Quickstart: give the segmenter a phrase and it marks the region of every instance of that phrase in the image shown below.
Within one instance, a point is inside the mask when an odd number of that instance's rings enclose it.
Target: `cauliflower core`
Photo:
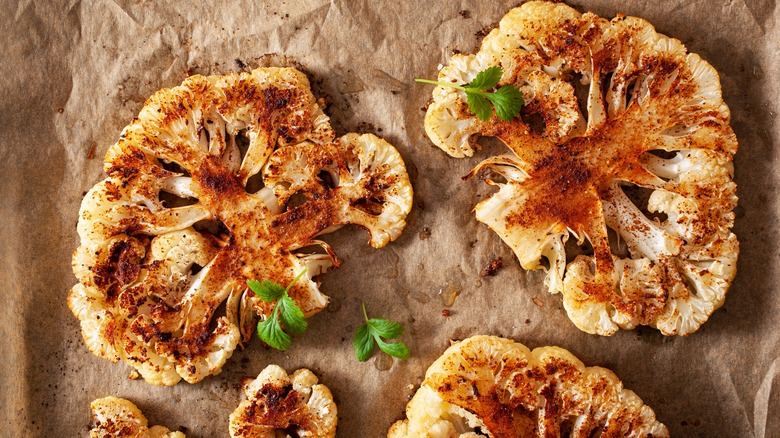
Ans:
[[[295,69],[266,68],[238,74],[190,77],[180,86],[159,91],[148,100],[137,118],[123,130],[119,141],[109,149],[104,163],[108,177],[89,190],[81,206],[78,228],[81,244],[73,256],[73,270],[79,282],[68,295],[68,306],[80,321],[85,342],[90,352],[115,362],[121,359],[136,368],[150,384],[173,385],[183,378],[192,384],[219,372],[240,341],[251,338],[258,317],[270,315],[273,304],[260,301],[246,286],[247,279],[270,280],[286,285],[305,268],[308,272],[288,292],[307,316],[317,313],[329,303],[313,279],[339,263],[331,249],[315,237],[332,231],[344,224],[356,224],[370,231],[370,244],[378,249],[399,236],[411,207],[412,189],[401,157],[391,145],[376,136],[351,134],[335,139],[327,117],[311,92],[306,76]]]
[[[337,409],[329,389],[318,382],[317,377],[307,369],[299,369],[290,376],[278,365],[269,365],[252,381],[244,386],[246,398],[230,416],[229,428],[231,437],[276,438],[304,437],[313,438],[335,438],[337,423]]]
[[[93,401],[90,406],[92,412],[90,426],[90,438],[186,438],[182,432],[173,432],[162,426],[148,427],[148,421],[135,404],[125,399],[110,396]]]
[[[666,335],[693,333],[722,303],[735,274],[739,243],[731,230],[736,200],[732,161],[738,147],[716,71],[696,54],[688,53],[680,41],[658,34],[649,23],[639,18],[619,16],[610,21],[559,3],[529,2],[510,11],[484,40],[477,55],[455,55],[439,74],[439,82],[467,84],[482,70],[500,64],[504,73],[499,85],[514,84],[521,90],[527,103],[519,117],[507,123],[495,118],[483,123],[469,111],[463,92],[442,86],[436,88],[425,118],[425,130],[433,142],[453,157],[473,156],[476,135],[495,136],[508,146],[510,153],[483,161],[471,173],[490,171],[487,182],[499,190],[475,207],[476,218],[494,230],[513,249],[524,269],[548,269],[546,283],[551,293],[562,293],[564,307],[579,330],[605,335],[640,325],[654,326]],[[567,262],[565,244],[571,234],[585,252]]]
[[[425,380],[406,408],[407,419],[393,424],[387,438],[475,438],[487,435],[492,438],[537,437],[555,437],[568,436],[574,438],[607,437],[669,437],[665,426],[657,421],[653,411],[633,392],[624,388],[620,380],[609,370],[598,367],[586,367],[568,351],[557,347],[542,347],[531,351],[520,343],[493,336],[476,336],[452,345],[426,372]]]

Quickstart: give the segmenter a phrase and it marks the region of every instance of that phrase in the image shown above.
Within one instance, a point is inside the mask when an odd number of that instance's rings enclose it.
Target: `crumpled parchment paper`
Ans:
[[[780,175],[775,149],[780,133],[776,120],[780,95],[780,9],[774,0],[741,0],[625,2],[572,0],[572,6],[608,17],[621,13],[647,18],[661,32],[679,39],[718,69],[740,143],[735,168],[740,200],[735,230],[741,242],[739,273],[724,305],[695,335],[667,338],[647,327],[605,338],[580,333],[568,320],[557,296],[546,294],[541,272],[525,273],[500,239],[474,219],[470,209],[489,190],[479,181],[461,182],[470,168],[499,147],[492,145],[472,159],[452,160],[426,140],[422,126],[423,110],[432,88],[412,82],[415,77],[433,78],[454,51],[475,52],[481,40],[480,31],[490,29],[516,2],[319,0],[268,2],[47,1],[22,0],[0,4],[3,55],[0,61],[0,213],[2,305],[0,309],[1,386],[0,425],[5,436],[85,436],[89,419],[89,401],[110,394],[136,402],[152,423],[185,429],[191,437],[227,436],[228,414],[239,404],[241,377],[253,377],[270,362],[287,368],[309,367],[331,388],[339,406],[339,437],[380,437],[402,415],[407,401],[431,362],[454,340],[476,334],[508,335],[530,347],[554,344],[569,349],[587,364],[609,367],[654,410],[675,436],[780,437],[780,322],[778,205],[776,196]],[[406,161],[416,192],[415,206],[403,236],[380,251],[368,247],[366,232],[350,227],[326,238],[344,261],[342,267],[325,276],[321,289],[334,300],[330,308],[309,320],[309,330],[285,353],[264,349],[256,339],[234,355],[221,374],[198,384],[157,387],[127,378],[131,368],[92,356],[84,347],[77,322],[66,306],[65,295],[75,281],[70,268],[71,253],[78,245],[75,225],[82,194],[102,178],[102,156],[155,89],[177,85],[190,73],[222,73],[269,64],[295,64],[309,74],[316,95],[325,97],[336,133],[372,132],[395,144]],[[381,358],[358,364],[351,345],[354,329],[362,323],[361,301],[371,314],[403,321],[412,357],[389,367]],[[479,273],[496,256],[505,262],[495,277],[481,277]]]

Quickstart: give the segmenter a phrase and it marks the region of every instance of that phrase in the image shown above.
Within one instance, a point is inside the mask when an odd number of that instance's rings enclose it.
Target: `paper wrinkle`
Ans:
[[[774,1],[766,2],[762,2],[755,0],[739,0],[746,8],[755,22],[761,28],[762,33],[766,32],[766,25],[767,21],[773,18],[773,14],[775,11],[770,7],[777,7]],[[759,10],[762,4],[765,6],[763,10]],[[732,0],[728,1],[731,3]]]
[[[780,365],[780,294],[776,292],[780,265],[780,236],[773,231],[780,220],[776,190],[780,183],[775,144],[780,137],[780,125],[773,114],[780,99],[777,6],[775,0],[629,2],[588,0],[569,3],[610,19],[620,12],[642,17],[717,67],[740,143],[735,174],[743,213],[735,230],[742,247],[738,276],[722,310],[716,311],[700,332],[684,338],[665,338],[648,327],[602,339],[574,329],[557,297],[546,293],[543,271],[522,271],[512,250],[473,216],[473,207],[492,190],[477,178],[461,180],[481,160],[507,150],[495,142],[481,142],[487,147],[471,159],[453,160],[429,142],[423,130],[423,110],[434,88],[413,82],[415,77],[436,79],[438,63],[447,63],[455,48],[467,52],[476,50],[482,37],[474,34],[497,22],[517,2],[369,2],[354,0],[225,1],[215,5],[177,0],[161,3],[140,0],[48,3],[23,0],[9,7],[4,39],[12,56],[3,58],[10,98],[3,97],[3,108],[14,123],[1,126],[0,209],[9,225],[0,228],[9,269],[3,270],[8,318],[1,319],[0,349],[15,357],[0,365],[0,385],[7,389],[0,404],[0,425],[8,436],[85,436],[90,401],[108,395],[123,396],[142,406],[145,415],[167,425],[187,427],[194,438],[227,436],[227,417],[241,399],[240,382],[273,362],[289,370],[310,367],[335,395],[340,413],[339,437],[381,437],[402,414],[410,394],[421,382],[425,371],[453,340],[477,334],[503,335],[532,346],[557,345],[576,353],[586,364],[608,366],[653,409],[675,436],[775,436]],[[380,251],[369,247],[363,230],[346,228],[327,237],[343,265],[321,278],[321,290],[337,303],[308,320],[310,329],[285,352],[270,351],[254,339],[226,363],[221,374],[197,384],[162,388],[127,379],[131,368],[92,356],[83,345],[78,322],[66,307],[65,296],[76,280],[70,272],[71,254],[79,244],[75,226],[83,192],[102,179],[102,157],[156,89],[179,85],[188,73],[217,74],[240,70],[238,59],[254,68],[266,54],[296,61],[308,73],[315,95],[329,102],[326,111],[339,134],[368,131],[389,140],[404,157],[415,191],[415,203],[402,236]],[[380,372],[372,361],[357,363],[351,344],[354,331],[362,322],[362,301],[371,315],[401,321],[407,330],[402,339],[412,350],[412,357]],[[437,292],[447,286],[460,292],[450,307],[445,306]],[[504,261],[495,276],[482,277],[480,273],[495,256]],[[86,159],[93,143],[94,159]]]
[[[776,358],[770,366],[767,372],[762,379],[754,400],[754,429],[756,438],[767,438],[766,431],[769,418],[770,397],[772,394],[775,384],[775,379],[780,373],[780,358]],[[778,412],[773,412],[773,415],[778,415]]]
[[[113,12],[114,17],[125,24],[129,24],[127,20],[137,27],[142,28],[144,27],[140,20],[134,16],[118,2],[113,0],[107,0],[105,5],[107,10],[109,10]]]
[[[321,30],[324,24],[328,18],[332,7],[332,2],[326,2],[326,3],[309,11],[305,11],[295,16],[295,22],[302,27],[294,34],[293,38],[299,38],[302,33],[306,32],[311,35],[311,39],[308,44],[312,48],[316,47],[321,38],[323,38],[323,33]]]
[[[33,5],[33,0],[20,0],[18,4],[17,3],[17,8],[15,13],[14,16],[14,21],[19,21],[20,18],[29,7]]]
[[[746,402],[742,402],[742,400],[748,400],[748,399],[740,397],[740,392],[735,381],[735,373],[727,373],[728,379],[728,388],[721,388],[718,384],[713,388],[709,388],[710,390],[721,391],[725,393],[720,396],[723,398],[729,398],[735,401],[735,405],[731,408],[738,408],[735,412],[739,415],[738,420],[746,429],[750,429],[750,418],[749,409],[746,405]]]

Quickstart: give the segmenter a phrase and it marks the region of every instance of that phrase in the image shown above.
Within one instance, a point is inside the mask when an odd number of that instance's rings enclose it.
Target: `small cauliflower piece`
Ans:
[[[173,432],[162,426],[148,427],[148,421],[135,404],[126,399],[110,396],[92,401],[91,406],[90,438],[185,438],[184,433],[177,431]]]
[[[121,360],[136,368],[148,383],[171,386],[183,379],[192,384],[219,372],[239,343],[251,338],[258,319],[268,317],[274,304],[261,301],[247,287],[246,280],[255,279],[287,284],[302,270],[308,271],[288,292],[307,317],[317,313],[329,304],[315,278],[339,264],[334,251],[317,237],[347,224],[358,224],[370,232],[370,245],[380,248],[399,236],[411,207],[413,192],[403,161],[393,146],[374,135],[349,134],[337,139],[304,74],[292,68],[262,68],[251,72],[216,76],[191,76],[180,86],[156,92],[107,153],[104,168],[108,176],[86,194],[79,213],[78,232],[82,243],[73,255],[73,271],[78,280],[68,296],[68,306],[80,321],[85,344],[92,353],[115,362]],[[216,314],[225,302],[224,314]]]
[[[547,269],[546,285],[551,293],[561,293],[570,319],[584,332],[606,335],[641,325],[654,326],[667,336],[694,333],[723,302],[736,273],[738,242],[731,230],[737,201],[732,162],[737,146],[728,108],[723,101],[717,72],[696,54],[688,53],[681,42],[657,33],[651,24],[639,18],[619,16],[610,21],[589,13],[582,14],[562,3],[531,1],[511,10],[483,41],[478,54],[456,54],[439,73],[439,81],[459,85],[469,83],[481,70],[498,65],[503,69],[500,85],[513,84],[522,91],[526,104],[519,117],[507,122],[495,118],[482,122],[469,110],[464,92],[444,86],[437,87],[425,117],[425,131],[433,142],[450,155],[457,158],[473,156],[477,135],[495,136],[508,146],[510,154],[485,160],[469,174],[488,169],[503,177],[486,179],[499,190],[475,206],[475,217],[496,232],[512,248],[524,269]],[[567,264],[565,244],[571,235],[587,252]],[[640,189],[650,193],[643,198],[626,194]],[[620,241],[626,244],[628,253],[618,252]]]
[[[406,419],[395,423],[388,432],[388,438],[475,438],[486,435],[492,438],[569,436],[573,438],[614,437],[657,438],[670,436],[667,428],[656,420],[654,413],[634,392],[624,388],[620,380],[609,370],[598,367],[586,367],[568,351],[557,347],[541,347],[531,351],[523,345],[508,339],[491,336],[474,336],[451,346],[428,368],[424,382],[406,407]]]
[[[229,428],[231,437],[274,438],[290,438],[290,434],[296,437],[321,438],[335,438],[337,423],[337,408],[330,391],[325,385],[319,384],[316,376],[307,369],[299,369],[290,376],[278,365],[269,365],[253,380],[245,385],[244,390],[247,400],[243,401],[230,416]]]

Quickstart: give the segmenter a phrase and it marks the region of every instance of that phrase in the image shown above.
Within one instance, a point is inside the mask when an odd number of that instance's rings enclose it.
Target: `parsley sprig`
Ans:
[[[416,78],[416,82],[438,85],[452,88],[466,92],[468,108],[481,120],[486,121],[492,117],[491,103],[495,109],[498,119],[505,121],[510,121],[517,116],[525,103],[521,92],[513,85],[504,85],[493,91],[487,91],[495,88],[503,74],[502,67],[494,66],[481,71],[470,83],[462,86],[449,83]]]
[[[273,281],[265,280],[261,282],[254,280],[248,280],[247,285],[260,299],[266,302],[276,302],[271,315],[257,324],[257,335],[264,342],[273,348],[284,351],[291,345],[292,339],[290,335],[301,334],[306,330],[308,324],[304,318],[304,313],[288,294],[289,289],[306,273],[307,269],[303,269],[286,288]]]
[[[362,306],[365,323],[359,327],[355,333],[353,344],[356,356],[359,361],[363,362],[369,359],[374,351],[375,345],[378,345],[379,349],[389,355],[401,359],[408,359],[410,352],[408,347],[401,342],[389,343],[384,341],[382,338],[388,339],[394,339],[398,338],[403,334],[404,330],[403,326],[399,323],[380,318],[373,318],[369,319],[366,312],[365,304],[363,302]]]

